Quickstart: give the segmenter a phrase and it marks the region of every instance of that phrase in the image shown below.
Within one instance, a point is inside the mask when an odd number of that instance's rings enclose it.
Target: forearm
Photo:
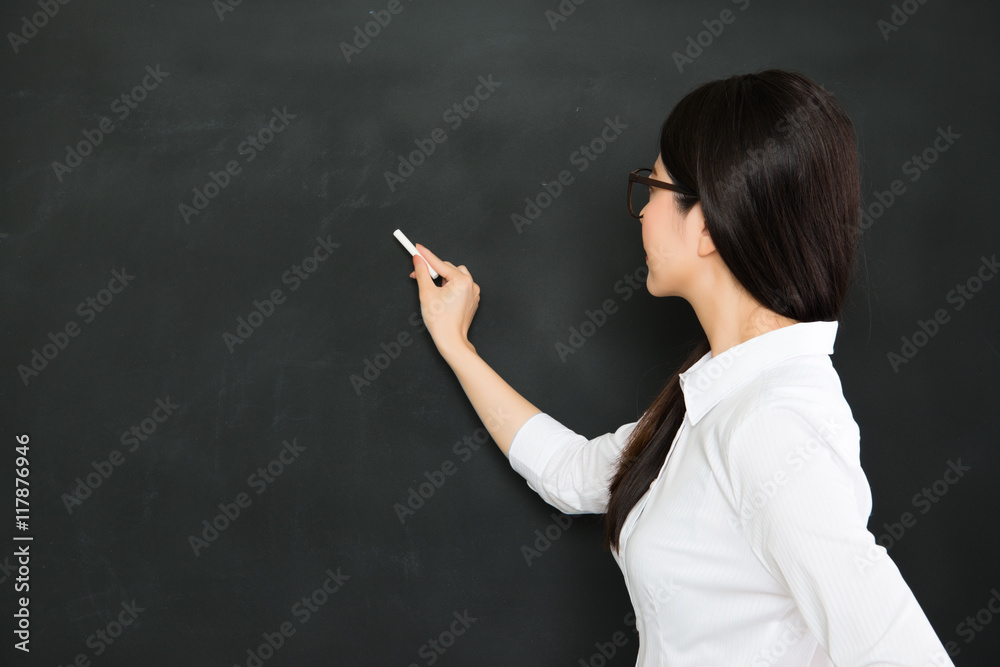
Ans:
[[[483,423],[503,453],[507,454],[514,437],[522,425],[531,417],[541,411],[517,392],[480,357],[470,343],[464,342],[441,350],[442,355],[453,370]]]

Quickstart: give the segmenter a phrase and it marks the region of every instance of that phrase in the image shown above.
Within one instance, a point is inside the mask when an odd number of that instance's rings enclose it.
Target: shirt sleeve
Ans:
[[[772,407],[760,410],[737,427],[728,452],[729,471],[740,523],[755,555],[776,580],[789,591],[806,623],[836,665],[846,667],[869,665],[953,665],[936,633],[892,559],[866,528],[871,506],[870,488],[859,462],[859,427],[848,414],[824,415],[806,410]]]
[[[608,503],[608,487],[615,470],[618,457],[637,421],[623,425],[615,431],[590,440],[566,427],[547,414],[540,412],[529,418],[516,433],[507,454],[513,469],[525,478],[529,487],[547,503],[567,514],[604,513]]]

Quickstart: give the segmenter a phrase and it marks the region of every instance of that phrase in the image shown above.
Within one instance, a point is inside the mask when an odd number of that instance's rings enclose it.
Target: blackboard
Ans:
[[[391,236],[395,228],[472,273],[483,293],[469,336],[484,359],[528,399],[578,432],[594,438],[638,417],[691,347],[700,326],[687,302],[646,293],[639,227],[624,208],[626,173],[655,161],[659,126],[675,102],[700,82],[775,66],[805,72],[839,97],[855,123],[864,164],[866,225],[863,267],[841,322],[833,358],[862,434],[862,460],[875,500],[869,528],[885,545],[959,665],[986,665],[999,651],[996,493],[1000,281],[987,280],[1000,245],[994,179],[997,173],[996,4],[977,2],[582,2],[320,2],[15,0],[3,7],[0,269],[3,282],[2,473],[9,515],[0,571],[7,664],[180,665],[634,665],[638,645],[622,575],[602,543],[599,516],[565,517],[541,501],[508,466],[421,324],[410,256]],[[569,354],[564,344],[610,298],[616,308]],[[955,483],[940,482],[952,463],[968,468]],[[29,653],[14,648],[25,625]]]

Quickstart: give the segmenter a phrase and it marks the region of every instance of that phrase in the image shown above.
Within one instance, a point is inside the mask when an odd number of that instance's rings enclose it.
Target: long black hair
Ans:
[[[837,320],[851,285],[861,231],[861,198],[860,167],[853,124],[834,96],[803,74],[774,69],[703,83],[690,92],[674,107],[662,126],[659,140],[661,160],[674,182],[689,187],[696,195],[674,193],[677,208],[685,214],[700,201],[706,226],[723,261],[741,287],[760,304],[778,314],[800,322]],[[711,349],[704,330],[696,346],[642,416],[623,449],[612,481],[606,515],[606,547],[617,549],[624,520],[658,474],[686,411],[678,377]]]

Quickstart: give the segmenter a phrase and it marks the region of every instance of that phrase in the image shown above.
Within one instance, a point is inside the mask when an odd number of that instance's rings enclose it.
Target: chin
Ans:
[[[650,281],[647,277],[646,286],[647,290],[651,296],[658,297],[676,296],[676,292],[667,285],[660,284]]]

